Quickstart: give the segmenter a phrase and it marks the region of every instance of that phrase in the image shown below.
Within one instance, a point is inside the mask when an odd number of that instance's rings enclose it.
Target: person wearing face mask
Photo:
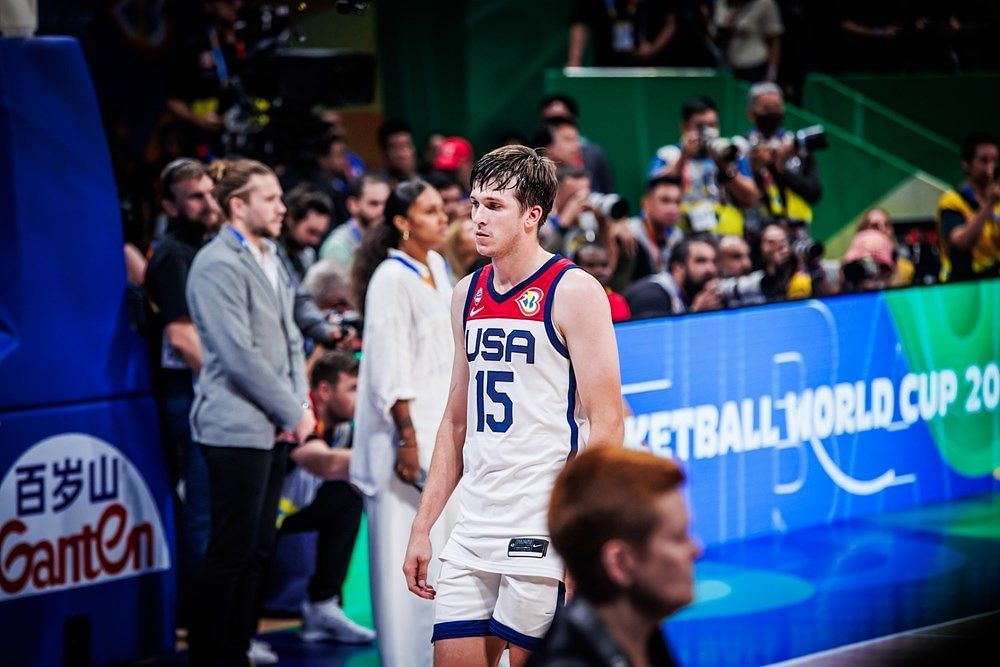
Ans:
[[[812,220],[812,208],[821,198],[822,190],[815,155],[797,144],[793,134],[784,129],[784,98],[781,88],[774,83],[762,82],[751,87],[748,96],[747,116],[754,126],[747,136],[751,149],[749,158],[751,170],[760,195],[759,207],[747,213],[747,228],[760,229],[772,222],[784,222],[793,227],[807,226]]]

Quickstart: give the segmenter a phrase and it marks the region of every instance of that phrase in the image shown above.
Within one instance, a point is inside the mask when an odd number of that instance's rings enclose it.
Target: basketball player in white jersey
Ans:
[[[538,227],[546,221],[557,187],[554,163],[528,147],[507,145],[482,157],[473,169],[471,194],[478,252],[493,262],[460,282],[452,295],[452,316],[456,350],[449,396],[418,513],[414,521],[403,568],[410,591],[423,598],[435,600],[434,663],[439,667],[494,666],[507,646],[512,667],[522,665],[551,622],[563,594],[564,565],[548,543],[547,510],[554,479],[570,457],[585,446],[622,446],[624,429],[618,357],[608,301],[600,283],[568,261],[539,247]],[[441,555],[442,569],[435,588],[427,583],[427,567],[432,556],[429,531],[457,486],[460,517]]]

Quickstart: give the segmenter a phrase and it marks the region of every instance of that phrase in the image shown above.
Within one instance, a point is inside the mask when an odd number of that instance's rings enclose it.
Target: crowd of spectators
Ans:
[[[750,130],[742,137],[720,138],[718,106],[706,95],[689,99],[679,110],[679,139],[650,155],[646,187],[636,211],[615,193],[614,170],[603,149],[579,133],[577,101],[566,95],[550,95],[538,101],[538,128],[532,138],[510,137],[510,143],[531,142],[557,164],[558,189],[552,211],[538,232],[545,249],[568,256],[606,288],[614,321],[672,316],[788,300],[905,286],[915,282],[915,264],[888,211],[875,207],[864,214],[846,254],[839,260],[824,259],[824,247],[812,238],[813,208],[824,195],[813,141],[784,129],[785,90],[775,83],[781,64],[782,11],[797,3],[766,0],[672,3],[579,0],[571,17],[569,65],[578,65],[589,38],[599,65],[682,64],[683,57],[721,58],[736,75],[753,82],[745,104]],[[383,318],[383,308],[401,311],[406,292],[389,283],[369,282],[377,265],[407,248],[435,258],[429,278],[447,301],[447,289],[487,261],[477,254],[468,179],[475,159],[493,146],[474,147],[466,138],[435,132],[417,150],[417,138],[405,120],[387,119],[377,131],[380,165],[367,164],[353,149],[338,111],[318,106],[308,111],[307,128],[271,167],[281,186],[283,221],[273,249],[294,294],[293,314],[311,382],[318,440],[328,446],[298,447],[289,481],[312,475],[307,498],[283,507],[284,532],[310,529],[343,505],[354,508],[338,530],[321,535],[322,559],[302,609],[311,636],[366,641],[372,637],[342,614],[340,591],[362,504],[345,482],[354,389],[357,371],[349,353],[370,353],[362,338],[363,318]],[[188,275],[196,256],[232,214],[217,198],[223,168],[216,159],[239,149],[222,142],[220,113],[225,104],[227,67],[240,59],[232,2],[209,2],[208,41],[192,51],[192,75],[175,82],[168,104],[177,124],[175,149],[185,155],[166,164],[158,179],[162,216],[145,262],[133,246],[126,249],[131,280],[145,287],[151,353],[171,475],[181,490],[182,603],[193,597],[194,573],[203,566],[209,531],[208,467],[187,423],[204,354],[186,297]],[[973,133],[962,147],[961,163],[968,180],[942,196],[937,216],[942,282],[1000,275],[1000,176],[997,139]],[[936,10],[924,16],[910,5],[893,19],[850,2],[839,25],[845,33],[878,49],[879,40],[922,38],[923,30],[961,31],[961,18]],[[413,225],[402,232],[385,219],[386,204],[408,189],[433,199],[434,211],[426,235],[407,207],[395,214]],[[404,464],[411,484],[427,461]],[[391,359],[392,342],[385,340],[381,358]],[[267,649],[258,645],[255,659],[267,660]],[[381,300],[364,297],[374,284]]]

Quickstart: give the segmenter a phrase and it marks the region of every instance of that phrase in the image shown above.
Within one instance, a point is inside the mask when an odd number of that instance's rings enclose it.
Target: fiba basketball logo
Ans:
[[[540,309],[544,294],[538,287],[529,287],[515,300],[522,314],[526,316],[532,316],[538,313]]]

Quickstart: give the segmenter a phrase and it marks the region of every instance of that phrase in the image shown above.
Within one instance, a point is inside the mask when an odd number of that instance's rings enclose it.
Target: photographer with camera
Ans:
[[[615,289],[620,289],[639,278],[650,274],[653,270],[650,260],[638,242],[626,219],[628,215],[628,202],[616,194],[592,192],[590,176],[580,167],[562,166],[557,171],[558,187],[551,212],[540,232],[541,245],[551,252],[572,256],[585,244],[594,243],[602,246],[609,256],[614,275],[609,284]]]
[[[716,263],[717,249],[714,241],[709,235],[683,239],[671,252],[667,269],[643,279],[628,288],[623,294],[629,305],[633,319],[644,319],[715,310],[724,306],[718,287],[718,269]]]
[[[294,314],[295,321],[303,337],[306,355],[310,354],[316,344],[332,347],[345,341],[350,332],[331,321],[327,314],[318,308],[313,298],[303,286],[307,272],[316,262],[315,247],[329,228],[332,207],[329,197],[303,183],[289,192],[287,196],[287,211],[277,247],[277,256],[285,268],[295,291]]]
[[[940,279],[943,283],[1000,276],[1000,169],[997,138],[983,133],[975,133],[966,138],[961,149],[962,167],[968,181],[958,189],[945,192],[938,204],[938,226],[942,263]]]
[[[812,207],[820,200],[822,192],[814,150],[826,147],[822,128],[814,127],[793,134],[783,128],[785,110],[783,93],[780,87],[772,83],[763,82],[751,86],[748,96],[747,115],[754,126],[747,137],[750,148],[749,160],[754,180],[760,193],[759,205],[756,211],[747,213],[747,226],[758,230],[770,222],[785,222],[794,227],[808,225],[813,219]]]
[[[751,175],[750,164],[739,148],[742,138],[724,139],[719,136],[719,116],[714,101],[705,96],[698,96],[683,103],[681,111],[681,143],[661,147],[653,158],[649,171],[649,178],[666,176],[678,179],[684,184],[683,225],[685,233],[744,234],[743,209],[755,206],[760,193]]]

